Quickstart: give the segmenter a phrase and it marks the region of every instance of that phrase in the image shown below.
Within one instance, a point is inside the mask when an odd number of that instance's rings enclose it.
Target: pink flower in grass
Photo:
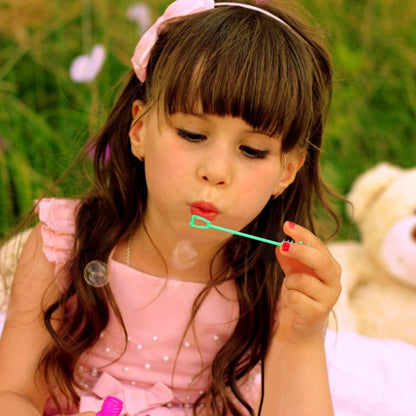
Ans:
[[[151,26],[152,22],[151,10],[147,4],[143,3],[136,3],[132,5],[127,9],[127,14],[128,18],[138,24],[139,32],[143,33]]]
[[[106,51],[103,45],[98,44],[93,47],[91,54],[87,55],[81,55],[75,58],[72,63],[70,67],[70,78],[75,82],[84,83],[92,82],[100,71],[105,61],[106,57]]]

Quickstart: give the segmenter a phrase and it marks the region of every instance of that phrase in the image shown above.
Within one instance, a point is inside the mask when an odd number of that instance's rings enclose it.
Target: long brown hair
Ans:
[[[61,300],[46,311],[45,322],[55,341],[54,346],[46,352],[41,365],[50,385],[58,384],[69,400],[78,401],[74,369],[79,356],[95,343],[108,322],[110,306],[122,324],[122,319],[108,285],[98,290],[85,284],[82,277],[86,264],[93,259],[105,261],[113,247],[141,224],[147,201],[147,191],[143,166],[130,152],[129,131],[132,121],[131,107],[135,99],[140,99],[164,114],[191,111],[199,103],[205,113],[240,117],[254,127],[282,137],[283,153],[298,149],[306,151],[306,161],[293,183],[276,200],[270,200],[259,215],[245,227],[245,232],[273,239],[282,239],[282,225],[287,218],[315,231],[314,206],[318,201],[335,220],[336,216],[327,199],[329,190],[322,180],[320,170],[320,152],[323,128],[331,92],[331,68],[329,55],[317,33],[291,12],[269,3],[256,6],[266,9],[287,22],[290,28],[263,14],[238,7],[218,7],[203,13],[176,19],[165,27],[151,53],[146,80],[143,84],[132,74],[103,128],[95,138],[94,181],[92,189],[82,200],[77,215],[76,249],[68,270],[72,277],[70,287]],[[200,400],[204,401],[213,415],[240,414],[234,398],[253,416],[253,410],[239,389],[239,380],[264,359],[272,331],[283,277],[272,246],[234,237],[218,253],[232,269],[231,275],[215,276],[196,300],[193,311],[193,317],[210,289],[225,280],[232,279],[236,284],[240,313],[234,332],[216,356],[212,364],[212,386]],[[76,298],[74,311],[67,316],[58,330],[53,330],[52,313],[71,298]]]

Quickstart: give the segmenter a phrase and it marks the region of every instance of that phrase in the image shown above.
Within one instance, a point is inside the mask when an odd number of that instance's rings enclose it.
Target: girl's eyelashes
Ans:
[[[271,152],[268,150],[263,150],[255,148],[245,145],[240,145],[239,148],[240,150],[246,157],[256,159],[264,159]],[[177,127],[177,134],[182,138],[190,142],[196,143],[204,141],[207,139],[206,135],[198,133],[194,133]]]
[[[188,141],[193,142],[198,142],[202,141],[206,139],[206,135],[190,132],[182,129],[177,129],[177,132],[179,136]]]
[[[250,147],[251,146],[242,145],[241,144],[240,149],[247,157],[251,158],[262,159],[266,158],[266,156],[271,152],[268,150],[262,150]]]

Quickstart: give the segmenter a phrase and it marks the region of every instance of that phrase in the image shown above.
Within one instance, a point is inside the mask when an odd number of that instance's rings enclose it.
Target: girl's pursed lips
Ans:
[[[213,220],[218,216],[219,212],[218,208],[213,204],[209,202],[205,201],[194,201],[190,206],[191,215],[198,215],[207,219],[208,220],[212,221]]]

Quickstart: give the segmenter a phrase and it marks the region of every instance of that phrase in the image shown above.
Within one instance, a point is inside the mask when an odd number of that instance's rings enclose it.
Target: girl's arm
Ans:
[[[42,416],[48,393],[45,382],[42,377],[37,374],[37,367],[43,351],[52,341],[43,323],[43,316],[42,311],[59,297],[59,290],[55,284],[54,265],[47,260],[42,250],[42,240],[40,232],[40,224],[33,230],[24,248],[18,263],[13,282],[5,325],[0,341],[0,409],[7,409],[8,416]]]
[[[288,415],[305,416],[334,416],[328,380],[324,347],[322,338],[299,344],[293,344],[289,341],[281,339],[277,335],[271,344],[265,366],[264,399],[261,416],[284,416]]]
[[[296,241],[310,242],[311,246],[290,243],[288,252],[284,250],[288,245],[276,249],[276,254],[285,274],[279,308],[277,328],[270,345],[265,362],[264,398],[261,416],[334,416],[329,385],[324,345],[324,335],[327,318],[341,291],[340,278],[340,267],[323,243],[307,230],[297,225],[285,223],[284,231]]]

